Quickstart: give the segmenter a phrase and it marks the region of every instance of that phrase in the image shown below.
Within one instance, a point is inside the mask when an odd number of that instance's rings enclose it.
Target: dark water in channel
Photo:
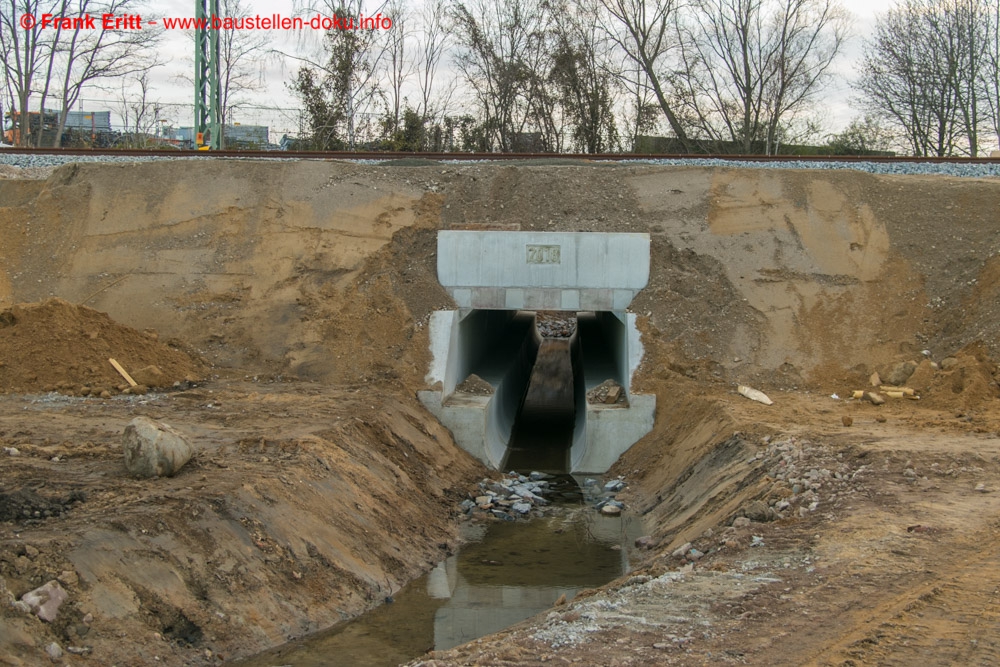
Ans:
[[[569,600],[579,591],[601,585],[628,571],[627,550],[641,531],[638,523],[622,517],[602,517],[591,506],[563,507],[555,515],[526,522],[500,522],[468,526],[467,542],[458,553],[400,591],[392,604],[385,604],[358,618],[326,631],[236,664],[253,667],[298,666],[386,667],[408,662],[433,649],[443,650],[505,628],[549,608],[564,593]]]

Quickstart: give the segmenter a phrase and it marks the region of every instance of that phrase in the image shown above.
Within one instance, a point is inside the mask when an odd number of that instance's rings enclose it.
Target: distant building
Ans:
[[[224,146],[227,148],[247,148],[262,149],[266,148],[269,142],[268,137],[268,126],[232,124],[234,125],[225,125],[223,130]]]

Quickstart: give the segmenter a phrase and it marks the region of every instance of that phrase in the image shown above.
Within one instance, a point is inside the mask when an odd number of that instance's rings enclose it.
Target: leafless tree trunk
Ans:
[[[669,95],[671,91],[665,86],[676,63],[670,61],[679,51],[679,36],[677,22],[682,0],[601,0],[613,19],[610,34],[615,42],[639,68],[677,139],[687,151],[692,150],[692,143]]]
[[[539,61],[544,54],[545,28],[539,6],[530,0],[474,0],[468,4],[454,3],[450,8],[459,50],[456,56],[456,64],[468,87],[483,123],[484,132],[490,148],[504,152],[513,151],[517,137],[531,127],[532,115],[538,113],[544,101],[539,99],[537,80],[541,72]]]

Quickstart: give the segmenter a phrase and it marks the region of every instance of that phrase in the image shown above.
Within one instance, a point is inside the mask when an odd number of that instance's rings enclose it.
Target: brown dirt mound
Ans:
[[[155,332],[143,333],[114,322],[107,314],[57,298],[52,298],[40,303],[18,304],[0,312],[0,393],[28,393],[57,390],[78,393],[85,387],[105,389],[113,393],[125,382],[108,361],[113,357],[130,373],[155,365],[161,374],[146,373],[144,379],[153,386],[168,387],[178,381],[198,379],[204,373],[201,365],[183,352],[158,342]]]
[[[978,341],[968,345],[942,361],[939,368],[935,368],[928,362],[922,362],[906,382],[919,392],[928,407],[950,410],[964,410],[975,409],[1000,396],[1000,368],[991,359],[985,345]]]

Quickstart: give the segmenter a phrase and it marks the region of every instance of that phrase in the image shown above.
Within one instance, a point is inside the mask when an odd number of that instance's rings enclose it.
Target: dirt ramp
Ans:
[[[150,330],[144,333],[117,323],[104,313],[57,298],[52,298],[40,303],[19,304],[0,312],[0,392],[30,393],[59,390],[69,393],[79,393],[86,387],[100,395],[102,389],[114,393],[125,381],[108,360],[112,357],[147,386],[168,387],[179,381],[196,379],[203,376],[205,368],[186,353],[160,342],[156,333]]]

